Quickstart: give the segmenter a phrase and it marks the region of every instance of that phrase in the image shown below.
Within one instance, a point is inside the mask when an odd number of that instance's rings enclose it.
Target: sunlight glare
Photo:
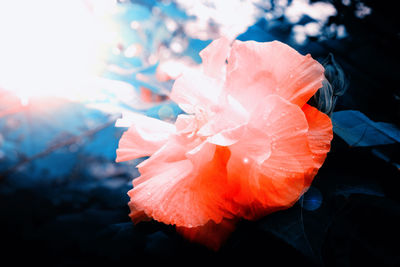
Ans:
[[[57,96],[79,101],[82,90],[90,90],[89,82],[98,75],[104,67],[106,51],[112,46],[117,37],[116,27],[111,23],[110,14],[116,5],[116,1],[106,0],[72,0],[68,1],[56,0],[21,1],[9,1],[0,2],[0,88],[12,91],[24,101],[33,97]],[[85,96],[89,93],[85,92]]]

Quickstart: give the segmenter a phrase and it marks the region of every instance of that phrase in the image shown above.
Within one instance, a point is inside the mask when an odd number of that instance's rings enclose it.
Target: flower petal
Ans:
[[[218,105],[218,100],[222,87],[216,80],[204,74],[203,72],[195,70],[187,70],[175,81],[170,95],[170,98],[177,103],[186,112],[190,114],[196,113],[195,108],[200,108],[205,109],[214,105]]]
[[[197,167],[197,166],[202,167],[206,164],[213,159],[216,148],[216,146],[206,141],[204,141],[204,142],[194,148],[186,153],[186,157],[191,160],[194,166]]]
[[[233,184],[237,191],[234,200],[243,206],[241,215],[248,219],[254,219],[279,209],[287,208],[294,204],[309,185],[316,172],[315,166],[309,146],[307,136],[308,124],[302,111],[299,107],[276,95],[269,95],[256,108],[250,121],[244,138],[230,147],[231,157],[228,163],[228,175],[229,183]]]
[[[251,41],[243,42],[235,40],[228,60],[226,84],[225,89],[227,93],[231,94],[237,99],[249,110],[254,110],[254,103],[258,103],[260,99],[271,94],[275,94],[279,95],[293,103],[302,107],[308,100],[322,85],[322,81],[324,77],[324,67],[308,55],[304,56],[300,54],[295,50],[287,45],[277,41],[262,43]]]
[[[203,72],[207,75],[214,78],[219,80],[223,80],[226,72],[226,60],[230,51],[230,42],[227,38],[223,37],[215,40],[204,49],[200,52],[200,56],[202,59],[202,64]]]
[[[239,140],[241,136],[243,136],[245,128],[245,125],[239,125],[239,126],[225,130],[223,130],[218,133],[207,138],[207,141],[210,143],[221,146],[229,146],[234,144]]]
[[[248,122],[249,114],[239,102],[231,96],[227,95],[217,112],[201,127],[197,133],[199,136],[208,137],[208,141],[211,143],[222,146],[228,146],[233,144],[238,141],[243,134],[245,126]]]
[[[195,131],[196,131],[196,127],[197,127],[195,118],[193,115],[181,114],[180,115],[179,114],[175,123],[177,134],[189,134]]]
[[[174,135],[170,135],[168,141],[160,148],[155,152],[147,159],[143,161],[136,166],[141,174],[145,173],[149,173],[157,174],[158,170],[153,170],[154,166],[158,166],[159,163],[170,163],[180,161],[188,159],[185,154],[187,150],[195,147],[200,144],[200,140],[196,140],[190,139],[186,140],[180,136],[172,134]],[[135,181],[140,179],[136,179]]]
[[[135,187],[149,179],[162,173],[169,171],[169,163],[175,163],[189,159],[192,163],[193,173],[213,159],[216,147],[212,144],[194,137],[188,139],[184,136],[172,135],[165,145],[154,153],[151,157],[140,163],[137,167],[141,175],[132,182]]]
[[[229,157],[229,150],[221,148],[217,149],[212,160],[194,172],[193,163],[189,160],[184,160],[166,164],[160,163],[159,166],[154,165],[153,167],[159,170],[158,174],[142,182],[136,186],[128,193],[131,198],[129,205],[136,215],[142,210],[146,215],[166,224],[171,224],[190,228],[204,225],[211,220],[218,224],[225,218],[232,218],[231,213],[227,210],[230,206],[226,198],[226,162]]]
[[[118,162],[130,160],[141,157],[151,155],[166,143],[170,134],[175,133],[175,126],[166,122],[138,114],[131,113],[129,117],[125,117],[121,120],[117,121],[117,125],[122,126],[126,126],[131,125],[129,129],[123,134],[119,142],[119,147],[117,150],[117,156],[116,161]]]
[[[315,163],[317,168],[320,168],[325,160],[327,154],[330,150],[330,143],[333,137],[332,123],[329,117],[315,108],[307,104],[302,108],[302,109],[305,114],[309,126],[308,135],[309,145],[312,152]]]

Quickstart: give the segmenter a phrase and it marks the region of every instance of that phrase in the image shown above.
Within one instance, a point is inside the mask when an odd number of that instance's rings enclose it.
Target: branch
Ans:
[[[88,137],[92,136],[111,125],[115,123],[116,118],[113,118],[103,124],[96,127],[85,132],[80,135],[72,137],[64,141],[54,144],[50,146],[44,150],[30,157],[25,158],[16,164],[12,166],[3,172],[0,173],[0,181],[12,173],[18,170],[22,166],[35,160],[46,156],[59,149],[79,142]]]

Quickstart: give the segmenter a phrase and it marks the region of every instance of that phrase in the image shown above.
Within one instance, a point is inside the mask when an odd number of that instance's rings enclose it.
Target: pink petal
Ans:
[[[234,41],[228,62],[226,84],[225,90],[237,99],[249,110],[254,110],[254,103],[258,103],[260,99],[268,95],[274,94],[279,95],[293,103],[302,107],[308,100],[322,85],[322,81],[324,77],[324,68],[309,55],[303,56],[287,45],[277,41],[262,43],[251,41],[246,42]]]
[[[207,138],[207,141],[210,143],[221,146],[229,146],[234,144],[243,136],[245,129],[245,125],[239,125],[239,126],[218,132],[218,133]]]
[[[205,109],[214,105],[218,105],[218,100],[222,87],[217,81],[200,71],[192,70],[186,70],[175,82],[171,91],[170,98],[177,103],[186,112],[192,114],[196,113],[197,111],[195,108]]]
[[[202,67],[205,74],[216,79],[221,80],[225,78],[226,66],[226,60],[229,54],[230,50],[230,41],[226,38],[223,37],[215,40],[204,49],[200,52],[200,56],[202,59]]]
[[[309,145],[312,152],[315,163],[317,168],[321,167],[327,155],[330,150],[330,143],[333,137],[332,123],[329,117],[315,108],[307,104],[302,108],[307,120],[309,125],[308,135]]]
[[[167,164],[190,159],[195,170],[212,160],[215,150],[215,145],[205,142],[201,139],[194,136],[188,137],[184,135],[171,135],[166,143],[152,155],[147,159],[141,162],[137,167],[142,175],[133,181],[133,185],[136,186],[140,183],[156,175],[160,172],[160,164],[169,165]]]
[[[222,102],[217,112],[201,127],[197,133],[200,136],[208,137],[208,142],[218,145],[223,146],[228,146],[233,144],[239,140],[243,134],[245,126],[247,123],[249,118],[249,114],[239,102],[231,96],[227,95],[225,99],[221,98]]]
[[[171,224],[190,228],[204,225],[211,221],[218,224],[225,218],[231,218],[232,214],[227,210],[230,206],[225,197],[226,193],[226,162],[229,157],[229,150],[223,148],[216,150],[213,160],[194,172],[193,165],[190,160],[184,160],[166,164],[162,163],[152,166],[159,171],[159,173],[137,185],[128,193],[131,199],[129,203],[134,216],[138,214],[142,211],[149,217],[166,224]]]
[[[196,126],[197,128],[195,117],[193,115],[179,114],[175,123],[176,129],[178,134],[184,134],[191,133],[197,130]]]
[[[192,161],[194,167],[202,167],[213,159],[215,153],[216,147],[217,146],[206,141],[205,141],[193,149],[192,149],[186,153],[186,157]]]
[[[170,97],[174,101],[178,103],[182,109],[188,113],[192,114],[196,113],[195,107],[199,107],[205,109],[217,105],[225,78],[226,68],[226,59],[230,51],[229,40],[224,37],[214,41],[199,53],[203,61],[201,70],[191,69],[187,69],[183,71],[181,76],[174,83]]]
[[[170,135],[166,143],[156,151],[147,159],[141,162],[137,167],[141,173],[149,173],[149,172],[153,173],[154,166],[156,166],[160,163],[170,163],[185,160],[187,159],[185,154],[189,148],[193,148],[197,145],[199,145],[201,141],[195,142],[192,140],[186,140],[180,136],[176,135]],[[138,180],[137,178],[134,182]]]
[[[119,142],[119,147],[117,150],[117,157],[116,161],[118,162],[130,160],[141,157],[151,155],[166,143],[170,135],[175,132],[175,126],[166,122],[145,116],[138,114],[132,114],[128,117],[118,121],[117,125],[123,126],[132,125],[122,136]]]
[[[250,121],[244,138],[230,147],[232,154],[227,166],[229,182],[236,187],[237,193],[234,200],[244,206],[240,215],[251,220],[280,209],[287,208],[294,204],[309,185],[316,172],[315,165],[308,144],[308,124],[303,112],[299,107],[276,95],[271,95],[264,98],[256,108]]]

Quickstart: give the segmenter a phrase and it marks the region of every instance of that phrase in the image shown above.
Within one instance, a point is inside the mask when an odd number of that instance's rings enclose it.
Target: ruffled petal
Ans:
[[[201,168],[211,160],[212,160],[216,149],[215,145],[207,142],[193,135],[189,137],[186,135],[171,135],[168,140],[163,146],[147,159],[136,166],[141,174],[141,176],[133,180],[133,185],[137,186],[141,183],[163,172],[163,168],[168,168],[169,164],[186,160],[191,160],[193,172]]]
[[[166,122],[138,114],[131,114],[117,121],[117,126],[131,126],[122,136],[119,142],[119,147],[116,152],[117,156],[116,161],[119,162],[130,160],[141,157],[151,155],[166,143],[170,135],[175,132],[175,126]]]
[[[200,52],[200,56],[202,59],[202,64],[203,72],[207,75],[214,78],[219,80],[223,80],[226,72],[226,60],[229,54],[230,50],[230,42],[227,38],[223,37],[215,40],[204,49]]]
[[[175,162],[185,160],[187,159],[186,154],[187,151],[194,148],[199,145],[201,141],[194,138],[186,138],[181,136],[175,135],[170,135],[168,141],[148,158],[136,166],[141,174],[147,174],[151,173],[153,175],[157,174],[160,163],[166,163],[166,164]],[[135,178],[134,183],[138,180],[138,181],[142,179],[136,179]]]
[[[138,184],[128,193],[131,199],[129,204],[134,214],[139,214],[138,212],[143,211],[146,215],[166,224],[171,224],[190,228],[205,225],[208,221],[213,221],[218,224],[225,218],[233,217],[229,210],[230,204],[226,197],[227,193],[226,180],[226,163],[229,157],[229,149],[220,148],[215,151],[214,156],[211,161],[207,162],[195,172],[191,160],[185,160],[169,163],[164,167],[162,162],[157,166],[152,166],[160,172],[150,178],[145,180]]]
[[[199,130],[196,134],[200,136],[207,137],[209,142],[217,145],[224,146],[228,146],[233,144],[240,139],[244,132],[245,126],[248,122],[249,114],[239,102],[231,96],[229,94],[223,101],[220,108],[218,110]]]
[[[196,109],[206,109],[217,105],[225,78],[226,68],[226,59],[230,51],[229,40],[224,37],[214,41],[199,53],[203,61],[201,66],[201,70],[191,69],[187,68],[186,70],[182,71],[182,75],[176,80],[171,91],[170,98],[178,104],[186,113],[193,114],[199,111]]]
[[[229,146],[235,144],[243,135],[245,131],[245,125],[239,125],[239,126],[221,131],[207,138],[207,141],[210,143],[221,146]]]
[[[215,153],[216,147],[217,146],[213,144],[206,141],[204,141],[199,145],[192,149],[186,153],[186,157],[191,160],[195,171],[199,168],[203,167],[206,164],[213,159]]]
[[[316,169],[308,143],[308,124],[303,112],[299,107],[276,95],[266,97],[256,108],[250,121],[244,138],[230,147],[232,155],[228,163],[228,175],[229,183],[233,184],[237,192],[234,200],[242,206],[241,216],[251,220],[280,209],[287,208],[294,204],[301,195],[308,187]]]
[[[190,114],[198,113],[198,109],[203,110],[218,104],[218,99],[222,88],[220,84],[214,79],[204,74],[203,72],[194,70],[187,70],[175,81],[170,95],[170,98],[177,103],[186,112]]]
[[[314,161],[316,164],[316,168],[320,168],[325,160],[327,154],[330,150],[330,143],[333,137],[332,123],[330,117],[309,105],[307,103],[302,109],[306,117],[309,126],[308,135],[307,133],[310,148],[313,154]]]
[[[308,100],[322,85],[322,81],[324,77],[324,67],[308,55],[304,56],[300,54],[295,50],[287,45],[277,41],[262,43],[251,41],[245,42],[235,41],[232,47],[228,61],[226,84],[225,91],[241,101],[244,106],[249,110],[254,110],[254,103],[259,103],[260,99],[268,95],[275,94],[280,96],[301,107],[305,104]]]
[[[194,115],[192,115],[180,114],[180,116],[179,114],[175,123],[177,134],[188,134],[192,133],[197,130],[196,120],[195,119]]]

